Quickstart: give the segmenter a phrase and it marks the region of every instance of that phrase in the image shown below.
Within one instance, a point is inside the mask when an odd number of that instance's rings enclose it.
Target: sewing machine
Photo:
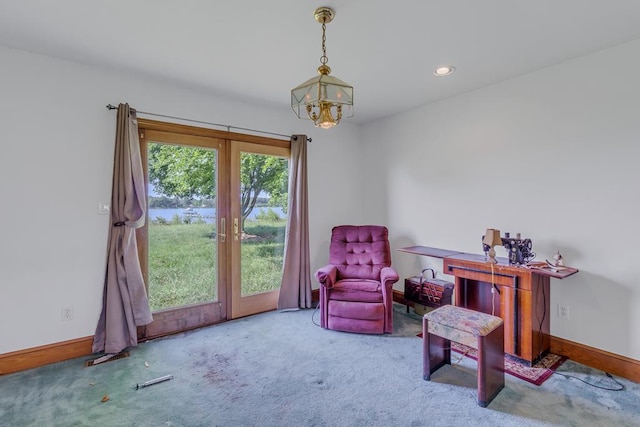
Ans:
[[[503,238],[501,236],[502,245],[507,250],[509,262],[510,265],[523,265],[531,261],[535,258],[535,254],[532,250],[532,243],[531,239],[521,237],[520,233],[517,233],[515,238],[511,237],[509,232],[506,232]],[[483,251],[487,254],[489,250],[489,246],[483,243]]]

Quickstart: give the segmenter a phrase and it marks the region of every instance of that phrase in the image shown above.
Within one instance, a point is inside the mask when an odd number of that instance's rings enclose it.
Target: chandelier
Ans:
[[[321,65],[317,68],[318,75],[308,80],[291,90],[291,105],[298,118],[312,120],[317,127],[328,129],[338,124],[342,118],[353,116],[353,87],[339,79],[330,75],[331,69],[327,64],[328,60],[326,53],[326,24],[332,21],[335,15],[334,11],[328,7],[320,7],[314,11],[314,19],[322,25],[322,55],[320,59]]]

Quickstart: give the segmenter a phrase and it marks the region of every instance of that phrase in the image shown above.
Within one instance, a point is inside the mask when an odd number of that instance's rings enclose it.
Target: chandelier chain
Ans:
[[[320,59],[320,61],[322,65],[326,65],[328,61],[328,58],[326,54],[326,45],[325,47],[326,39],[326,25],[324,21],[322,23],[322,50],[323,54]]]

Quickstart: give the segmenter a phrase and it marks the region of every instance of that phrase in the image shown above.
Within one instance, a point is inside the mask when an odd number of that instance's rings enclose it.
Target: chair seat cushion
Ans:
[[[385,306],[381,303],[374,304],[370,303],[346,301],[339,301],[333,300],[328,303],[329,319],[341,318],[343,323],[348,323],[349,320],[368,320],[383,321],[385,313]],[[378,326],[384,325],[381,322]]]
[[[381,287],[381,283],[378,281],[366,279],[344,279],[336,282],[330,292],[329,299],[333,300],[365,302],[382,302],[383,299]]]

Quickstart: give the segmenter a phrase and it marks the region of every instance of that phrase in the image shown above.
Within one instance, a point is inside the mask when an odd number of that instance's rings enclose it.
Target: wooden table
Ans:
[[[455,305],[464,307],[501,317],[504,322],[505,353],[515,356],[532,365],[549,351],[550,345],[550,278],[562,279],[578,272],[578,269],[567,267],[553,269],[539,263],[528,266],[509,265],[507,258],[498,258],[498,264],[489,264],[485,256],[437,248],[417,246],[398,249],[403,252],[443,259],[443,273],[453,275],[455,279],[454,301]]]

